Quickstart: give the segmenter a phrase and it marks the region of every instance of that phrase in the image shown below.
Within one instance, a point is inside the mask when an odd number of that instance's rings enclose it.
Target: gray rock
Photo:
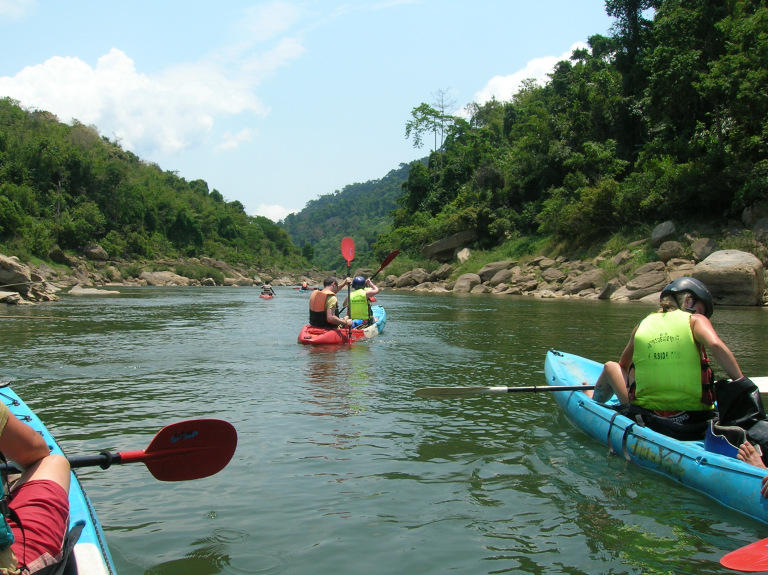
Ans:
[[[429,281],[435,282],[447,279],[449,277],[453,270],[452,266],[448,264],[444,264],[437,270],[436,270],[429,275]]]
[[[715,241],[709,238],[698,238],[691,243],[691,248],[694,258],[697,262],[703,260],[717,250],[717,245]]]
[[[492,276],[488,282],[488,286],[493,287],[499,285],[499,284],[508,282],[514,275],[514,271],[511,269],[501,269]],[[482,279],[482,274],[479,274],[481,277]]]
[[[143,271],[139,277],[142,280],[146,281],[147,285],[156,286],[188,286],[190,282],[189,278],[184,277],[169,271],[165,271],[153,272]]]
[[[625,287],[628,291],[628,298],[632,300],[640,299],[649,294],[656,292],[660,292],[663,287],[667,285],[668,278],[664,270],[660,271],[653,271],[634,277],[627,283]]]
[[[673,222],[668,220],[657,225],[652,232],[651,241],[653,247],[658,247],[665,241],[672,238],[676,232],[676,228]]]
[[[426,246],[422,249],[422,254],[428,258],[447,262],[453,259],[458,250],[467,246],[476,239],[477,235],[474,230],[467,230],[452,235],[432,243]]]
[[[768,240],[768,218],[761,218],[754,224],[753,231],[756,240],[763,242]]]
[[[20,262],[16,256],[8,257],[0,254],[0,286],[1,286],[18,293],[22,296],[26,297],[29,293],[31,282],[31,270],[25,265]]]
[[[483,282],[487,281],[493,277],[498,271],[510,268],[516,263],[511,260],[505,260],[503,261],[492,262],[483,266],[478,272],[478,274]]]
[[[471,254],[471,252],[469,248],[463,248],[456,253],[456,258],[459,263],[465,263],[470,258]]]
[[[544,270],[541,274],[542,279],[548,282],[561,282],[566,276],[559,268],[551,267]]]
[[[603,271],[598,268],[578,274],[574,276],[568,276],[562,284],[562,289],[564,293],[569,295],[578,293],[589,288],[601,288],[604,282]]]
[[[720,250],[712,254],[703,261],[697,264],[692,275],[704,283],[712,294],[715,303],[726,305],[733,305],[752,306],[761,305],[763,293],[765,286],[764,269],[762,263],[757,257],[750,253],[737,250]]]
[[[680,242],[672,240],[667,240],[660,244],[656,251],[657,255],[661,261],[667,263],[670,259],[681,257],[684,253],[684,248]]]
[[[477,285],[481,284],[482,280],[478,274],[470,273],[466,273],[459,277],[454,284],[452,291],[456,293],[469,293]]]
[[[105,261],[108,259],[108,255],[106,251],[103,247],[97,244],[89,244],[83,249],[83,253],[86,258],[90,260],[99,261]]]
[[[395,282],[395,288],[412,287],[429,281],[429,274],[422,268],[417,268],[406,272],[399,277]]]

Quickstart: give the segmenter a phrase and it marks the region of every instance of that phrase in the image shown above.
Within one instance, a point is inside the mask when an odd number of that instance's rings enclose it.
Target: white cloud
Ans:
[[[292,213],[296,213],[300,210],[289,209],[279,205],[272,205],[260,204],[256,210],[256,214],[270,219],[275,222],[277,222],[283,219],[288,215]]]
[[[221,142],[216,146],[216,150],[222,151],[234,149],[240,146],[240,144],[252,141],[253,137],[253,133],[251,129],[246,128],[235,133],[228,131],[223,134]]]
[[[268,41],[289,29],[300,18],[300,12],[297,6],[284,2],[277,1],[252,7],[246,13],[243,24],[252,40],[256,42]]]
[[[187,147],[203,138],[212,130],[217,117],[230,116],[248,112],[264,116],[268,111],[252,92],[249,84],[231,78],[218,68],[203,64],[188,64],[170,68],[156,75],[141,74],[136,70],[133,60],[120,50],[114,48],[101,57],[93,68],[78,58],[68,57],[53,57],[41,64],[24,68],[15,77],[0,77],[0,95],[13,97],[27,107],[50,111],[66,122],[76,119],[88,125],[96,125],[106,136],[118,138],[125,148],[150,154],[154,151],[173,152]]]
[[[36,4],[35,0],[0,0],[0,18],[17,19],[23,18]]]
[[[510,75],[493,77],[474,97],[474,101],[479,104],[483,104],[494,98],[499,101],[510,101],[513,95],[519,92],[525,80],[533,79],[540,85],[544,85],[548,79],[547,75],[553,71],[556,64],[560,61],[569,59],[573,51],[580,48],[589,48],[584,42],[577,42],[570,47],[568,51],[559,56],[550,56],[538,58],[529,61],[524,68]]]

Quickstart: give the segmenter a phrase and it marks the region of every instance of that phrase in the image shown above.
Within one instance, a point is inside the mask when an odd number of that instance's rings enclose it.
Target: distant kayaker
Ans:
[[[0,450],[7,459],[13,461],[23,468],[23,472],[18,480],[12,484],[8,498],[8,511],[4,512],[0,528],[0,573],[34,572],[48,564],[53,564],[65,559],[61,557],[64,538],[67,532],[69,509],[68,495],[70,483],[70,467],[66,458],[57,454],[51,454],[48,446],[40,434],[11,414],[6,405],[0,402]]]
[[[338,315],[338,300],[336,295],[339,290],[347,285],[352,280],[349,278],[345,278],[340,285],[335,277],[329,277],[324,280],[324,289],[313,291],[309,300],[309,323],[313,326],[329,329],[333,329],[339,327],[347,327],[352,324],[352,320],[348,318],[340,318]]]
[[[369,324],[372,318],[370,303],[370,299],[380,292],[379,288],[372,282],[370,278],[367,279],[363,276],[357,276],[353,278],[351,285],[352,291],[349,297],[345,300],[344,307],[348,309],[348,317],[354,320],[360,320],[364,323]]]
[[[718,364],[732,380],[745,379],[735,357],[716,332],[709,319],[713,312],[713,298],[703,283],[693,277],[681,277],[669,283],[661,292],[659,310],[648,315],[634,330],[618,362],[607,362],[597,381],[593,397],[596,401],[605,402],[615,393],[628,416],[634,419],[638,417],[650,428],[679,439],[700,439],[716,414],[714,407],[714,384],[705,349],[709,349]]]
[[[262,288],[262,295],[274,296],[275,294],[274,290],[270,284],[264,284]]]

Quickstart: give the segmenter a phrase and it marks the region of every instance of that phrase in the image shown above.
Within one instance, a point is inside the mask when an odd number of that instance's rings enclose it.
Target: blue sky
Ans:
[[[66,123],[74,117],[148,161],[190,180],[204,179],[228,201],[239,200],[248,212],[277,220],[304,207],[308,201],[353,183],[381,178],[392,169],[427,154],[430,144],[418,150],[403,136],[411,109],[423,102],[434,104],[439,93],[445,93],[456,112],[471,102],[510,99],[524,78],[544,80],[554,64],[593,34],[607,34],[613,21],[605,14],[604,0],[339,0],[256,2],[233,0],[213,3],[194,0],[132,0],[119,2],[99,0],[0,0],[0,97],[11,96],[27,108],[48,109]]]

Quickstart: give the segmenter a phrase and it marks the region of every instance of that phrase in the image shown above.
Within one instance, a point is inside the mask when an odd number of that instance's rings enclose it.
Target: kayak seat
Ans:
[[[77,575],[78,571],[74,555],[72,552],[76,543],[85,524],[85,521],[79,521],[72,526],[65,536],[62,552],[62,560],[58,563],[47,566],[40,570],[35,571],[35,575]]]
[[[738,446],[745,442],[747,439],[745,430],[737,426],[720,425],[713,420],[711,420],[705,434],[704,444],[705,450],[716,453],[718,453],[732,457],[736,457],[738,452]],[[754,447],[760,452],[759,444]]]

